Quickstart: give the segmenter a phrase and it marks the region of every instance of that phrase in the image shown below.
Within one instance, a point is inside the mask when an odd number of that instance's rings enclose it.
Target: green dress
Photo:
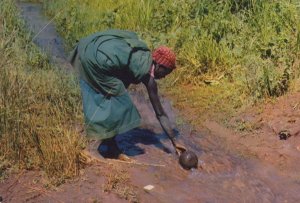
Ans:
[[[127,91],[127,87],[132,83],[136,84],[141,82],[142,78],[148,74],[152,61],[151,53],[146,44],[138,38],[136,34],[130,31],[114,30],[107,30],[109,31],[99,32],[80,40],[76,47],[72,52],[69,61],[75,68],[79,75],[81,91],[83,100],[83,108],[85,120],[87,136],[91,138],[100,139],[106,139],[139,126],[141,118]]]

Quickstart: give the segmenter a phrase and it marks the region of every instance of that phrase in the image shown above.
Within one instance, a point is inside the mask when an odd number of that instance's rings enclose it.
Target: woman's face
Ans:
[[[155,79],[159,79],[164,78],[164,77],[172,72],[172,69],[159,64],[155,64],[155,68],[154,73]]]

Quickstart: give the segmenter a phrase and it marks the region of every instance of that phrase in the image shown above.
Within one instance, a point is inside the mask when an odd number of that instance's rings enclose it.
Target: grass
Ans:
[[[66,40],[70,48],[81,38],[92,33],[110,28],[126,29],[135,31],[153,48],[164,43],[173,48],[177,54],[179,68],[165,81],[168,91],[172,91],[171,88],[182,89],[190,84],[195,90],[195,94],[177,94],[178,98],[185,100],[194,100],[188,103],[194,104],[198,102],[198,109],[216,108],[215,104],[224,103],[225,96],[228,105],[220,108],[232,113],[236,107],[257,101],[269,97],[277,97],[287,92],[290,88],[290,83],[299,77],[299,66],[295,62],[299,54],[300,39],[299,6],[297,1],[287,1],[281,0],[276,2],[264,0],[229,0],[215,1],[205,0],[201,1],[191,0],[144,0],[140,1],[126,0],[110,0],[101,2],[93,0],[85,0],[49,1],[45,0],[43,5],[48,15],[56,16],[56,25]],[[223,94],[227,96],[218,95]]]
[[[79,160],[79,156],[83,143],[78,130],[79,125],[82,121],[81,108],[81,102],[79,90],[77,82],[74,76],[67,74],[62,70],[49,64],[48,58],[38,50],[38,49],[31,41],[31,36],[25,31],[24,24],[21,20],[13,1],[9,0],[4,0],[0,2],[0,51],[2,58],[0,65],[0,146],[1,146],[0,155],[1,164],[0,169],[0,175],[3,175],[8,168],[14,167],[17,169],[43,169],[54,185],[62,183],[65,179],[76,175],[82,166]]]
[[[106,178],[106,182],[103,184],[103,188],[104,192],[108,192],[108,193],[112,192],[117,195],[121,198],[129,201],[130,202],[135,202],[135,203],[139,202],[139,199],[135,188],[129,184],[130,181],[128,172],[124,169],[123,170],[120,166],[112,165],[109,173],[105,174]]]

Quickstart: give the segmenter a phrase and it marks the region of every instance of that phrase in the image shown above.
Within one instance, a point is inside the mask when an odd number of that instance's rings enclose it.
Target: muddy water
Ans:
[[[53,23],[52,24],[53,19],[50,20],[43,16],[42,5],[37,3],[18,3],[18,7],[21,9],[21,14],[25,21],[28,29],[33,35],[33,40],[43,51],[49,55],[52,62],[56,63],[60,65],[61,63],[65,64],[66,56],[64,49],[64,45],[63,40],[58,34]]]
[[[222,141],[211,137],[208,132],[194,132],[189,125],[185,124],[178,125],[178,129],[180,133],[178,139],[197,154],[200,160],[198,169],[188,172],[183,170],[178,166],[176,156],[173,155],[174,151],[166,136],[160,133],[154,133],[150,130],[155,126],[155,130],[159,130],[159,124],[155,122],[155,118],[153,112],[149,103],[143,95],[135,92],[132,97],[145,120],[150,120],[153,118],[150,128],[145,122],[145,127],[149,129],[136,129],[123,135],[118,135],[119,144],[128,155],[134,154],[135,158],[141,162],[166,164],[166,167],[149,167],[146,172],[140,173],[139,169],[133,170],[133,174],[136,184],[145,185],[152,183],[158,187],[152,193],[159,202],[299,202],[300,198],[300,182],[280,173],[272,166],[266,165],[252,158],[245,159],[225,151],[222,146]],[[171,110],[171,104],[166,100],[164,100],[164,108]],[[172,118],[175,118],[174,111],[168,111]],[[218,133],[225,133],[221,131]]]
[[[228,152],[222,147],[222,141],[209,135],[209,132],[205,129],[201,132],[196,132],[187,124],[183,122],[176,125],[176,118],[175,111],[167,99],[163,98],[163,105],[172,121],[173,126],[177,127],[178,131],[178,139],[197,154],[199,158],[199,168],[191,171],[185,171],[178,165],[177,158],[171,145],[158,123],[148,100],[142,88],[137,88],[130,92],[133,100],[142,115],[143,121],[142,127],[117,136],[118,144],[123,151],[130,156],[141,163],[154,164],[160,164],[164,166],[146,166],[142,167],[133,165],[125,166],[131,175],[131,183],[139,188],[139,197],[141,202],[252,202],[300,202],[300,179],[295,180],[268,165],[261,163],[254,158],[243,158]],[[49,22],[42,14],[41,5],[36,4],[23,3],[19,5],[22,11],[23,18],[26,20],[28,27],[34,34],[39,34],[34,41],[52,57],[53,61],[65,61],[65,53],[63,49],[63,42],[55,30],[55,27],[50,23],[41,33],[40,31]],[[142,188],[150,183],[155,188],[148,192],[144,192]],[[72,197],[73,193],[69,193],[68,198],[69,202],[74,202]],[[40,201],[51,201],[46,197]],[[225,133],[220,130],[218,133]],[[76,192],[77,197],[80,191]],[[85,194],[81,194],[83,199]]]

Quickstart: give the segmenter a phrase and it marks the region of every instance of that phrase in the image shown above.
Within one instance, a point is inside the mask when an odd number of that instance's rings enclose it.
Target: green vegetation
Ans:
[[[239,84],[239,90],[254,98],[262,98],[266,96],[279,96],[288,90],[290,78],[298,77],[297,67],[293,66],[299,52],[300,39],[299,28],[299,1],[237,0],[205,0],[201,1],[195,0],[144,0],[140,1],[126,0],[110,0],[104,1],[84,0],[45,1],[44,6],[49,15],[55,16],[58,27],[70,46],[82,37],[97,31],[109,28],[129,29],[140,33],[142,38],[146,40],[152,48],[160,44],[166,44],[174,48],[178,54],[179,70],[174,74],[171,80],[181,84],[190,83],[197,86],[203,85],[208,78],[221,79],[222,85],[227,82]]]
[[[166,86],[176,102],[177,107],[188,105],[198,115],[208,115],[207,111],[223,112],[230,115],[240,107],[267,97],[279,96],[288,91],[294,78],[299,78],[299,66],[297,60],[300,44],[300,28],[299,5],[298,1],[240,0],[144,0],[139,1],[127,0],[109,0],[105,1],[85,0],[50,1],[46,0],[43,5],[48,15],[55,16],[57,26],[61,33],[67,41],[68,47],[72,47],[80,38],[95,32],[110,28],[126,29],[136,31],[152,48],[165,44],[173,48],[178,56],[178,68],[167,80]]]
[[[4,175],[7,168],[34,169],[41,168],[46,172],[47,176],[57,184],[61,183],[66,178],[76,175],[80,167],[79,154],[81,149],[82,141],[79,134],[78,125],[82,123],[81,102],[78,85],[73,76],[68,75],[49,64],[46,56],[39,51],[31,41],[31,36],[24,31],[24,25],[12,0],[1,0],[0,5],[0,53],[2,57],[0,64],[0,165],[0,178]]]

